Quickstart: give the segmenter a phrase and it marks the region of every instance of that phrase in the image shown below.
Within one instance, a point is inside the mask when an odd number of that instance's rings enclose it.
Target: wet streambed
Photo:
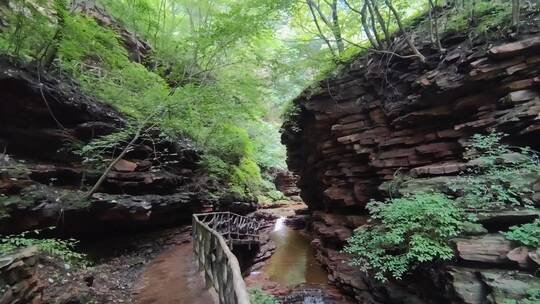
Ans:
[[[324,268],[315,260],[315,252],[310,243],[310,239],[299,231],[293,229],[285,225],[285,217],[278,218],[270,236],[277,246],[276,251],[263,267],[262,272],[268,276],[270,280],[281,284],[285,286],[295,286],[302,283],[313,284],[324,284],[328,283],[327,274]]]

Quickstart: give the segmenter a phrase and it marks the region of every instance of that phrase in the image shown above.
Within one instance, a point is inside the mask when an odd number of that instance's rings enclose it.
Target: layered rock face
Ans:
[[[282,192],[284,195],[290,197],[299,195],[300,190],[297,186],[298,178],[299,177],[288,171],[280,171],[275,175],[274,182],[277,190]]]
[[[517,145],[526,145],[539,150],[540,119],[538,115],[540,108],[539,95],[540,37],[533,38],[487,49],[469,49],[456,44],[436,67],[422,67],[419,63],[395,58],[383,66],[385,58],[375,58],[366,63],[363,59],[355,61],[334,77],[327,79],[310,97],[301,96],[296,102],[300,109],[298,116],[286,123],[282,141],[288,146],[288,165],[298,173],[303,196],[312,208],[334,210],[357,209],[378,195],[378,187],[385,181],[392,179],[397,171],[410,172],[423,177],[456,174],[463,169],[463,144],[471,134],[493,129],[510,134],[509,141]]]
[[[163,136],[159,130],[151,130],[135,144],[129,153],[114,166],[97,194],[87,200],[82,199],[84,192],[95,183],[102,172],[82,163],[81,157],[74,152],[73,146],[83,144],[98,137],[119,131],[125,123],[124,117],[113,108],[83,94],[72,80],[61,75],[37,74],[34,69],[21,66],[6,57],[1,57],[0,85],[4,98],[0,104],[0,232],[5,234],[52,226],[56,226],[69,233],[84,233],[102,230],[138,229],[151,225],[163,225],[189,220],[192,213],[201,210],[207,201],[205,190],[198,186],[198,162],[200,154],[188,139]],[[112,160],[104,159],[105,164]]]
[[[0,256],[0,303],[26,303],[37,304],[42,303],[41,298],[42,287],[40,285],[36,273],[38,262],[38,251],[36,247],[30,247],[8,255]]]
[[[299,111],[285,123],[282,140],[288,147],[288,165],[300,178],[301,195],[313,212],[311,227],[316,238],[314,244],[319,250],[319,258],[329,269],[333,281],[356,296],[360,303],[503,303],[505,299],[518,298],[540,283],[533,270],[538,268],[537,253],[511,243],[498,233],[512,225],[531,221],[539,215],[538,210],[505,211],[499,214],[486,214],[477,227],[455,242],[457,258],[454,263],[423,271],[410,282],[392,282],[380,284],[347,263],[349,257],[339,252],[353,229],[367,222],[366,202],[384,197],[383,184],[394,179],[402,173],[416,177],[416,181],[408,185],[409,190],[417,191],[427,186],[444,185],[452,175],[458,175],[467,165],[463,154],[471,135],[495,130],[509,134],[507,143],[516,146],[527,146],[540,150],[540,38],[537,31],[523,36],[522,40],[492,43],[476,41],[472,44],[466,37],[450,36],[442,42],[448,52],[442,56],[427,44],[419,47],[428,60],[426,64],[392,55],[375,55],[354,60],[334,75],[321,82],[317,88],[306,92],[295,101]],[[540,198],[540,182],[532,186],[535,193],[533,199],[539,208]],[[406,53],[405,48],[398,49],[398,53]]]

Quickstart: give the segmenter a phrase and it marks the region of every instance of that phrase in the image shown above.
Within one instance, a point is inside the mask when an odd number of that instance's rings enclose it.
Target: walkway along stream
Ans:
[[[348,303],[334,287],[329,284],[326,270],[316,261],[314,250],[311,246],[309,236],[286,225],[286,215],[294,214],[291,209],[284,208],[269,211],[279,216],[270,232],[270,238],[276,245],[276,250],[260,270],[249,273],[244,282],[238,261],[229,246],[237,242],[243,246],[248,242],[257,242],[253,237],[259,228],[259,223],[248,217],[244,217],[229,213],[214,213],[194,215],[193,228],[193,242],[177,245],[164,251],[147,266],[138,283],[137,304],[211,304],[215,303],[232,304],[249,304],[248,288],[261,288],[268,292],[276,294],[281,302],[286,304],[297,303],[322,304],[331,303]]]
[[[136,303],[141,304],[209,304],[218,303],[215,293],[212,289],[206,287],[203,276],[199,269],[192,251],[192,243],[186,243],[171,248],[162,253],[152,262],[147,267],[140,280],[139,286],[140,292],[136,298]]]

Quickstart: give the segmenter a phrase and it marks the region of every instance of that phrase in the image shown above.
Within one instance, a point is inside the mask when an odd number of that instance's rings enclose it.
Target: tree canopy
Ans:
[[[443,52],[439,37],[442,32],[466,26],[466,20],[489,10],[503,10],[496,18],[511,18],[517,27],[519,23],[519,1],[509,4],[502,1],[368,0],[63,0],[12,0],[0,5],[1,16],[0,51],[25,60],[37,62],[42,69],[57,69],[74,76],[88,93],[126,113],[136,123],[152,116],[164,132],[171,135],[181,133],[195,140],[206,155],[202,162],[217,179],[224,181],[236,192],[243,194],[262,193],[272,188],[264,177],[272,168],[285,168],[285,151],[279,140],[280,115],[289,101],[340,63],[364,51],[393,52],[394,32],[403,33],[412,55],[422,61],[424,56],[417,51],[407,25],[416,17],[428,12],[432,41]],[[464,12],[452,18],[442,18],[440,13],[443,6]]]

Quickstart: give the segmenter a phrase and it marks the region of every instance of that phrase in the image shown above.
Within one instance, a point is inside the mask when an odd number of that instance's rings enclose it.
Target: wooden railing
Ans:
[[[221,212],[217,213],[193,214],[193,242],[194,252],[200,267],[204,272],[206,283],[213,286],[219,297],[220,304],[249,304],[249,296],[243,279],[238,261],[236,257],[231,250],[233,244],[246,243],[250,244],[258,241],[257,231],[260,224],[253,219],[228,212]]]

